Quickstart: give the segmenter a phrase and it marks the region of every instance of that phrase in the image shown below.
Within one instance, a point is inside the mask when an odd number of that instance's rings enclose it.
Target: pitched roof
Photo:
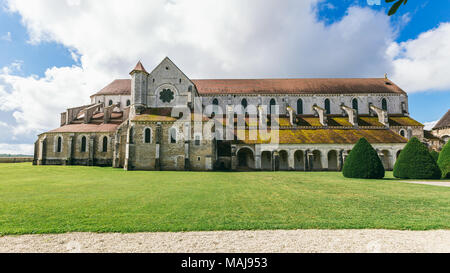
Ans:
[[[144,72],[148,74],[148,73],[145,69],[141,62],[142,61],[138,61],[138,62],[135,67],[130,73],[130,74],[134,74],[132,73],[138,71]]]
[[[399,135],[388,129],[360,129],[362,130],[354,129],[281,129],[279,132],[278,143],[283,144],[354,144],[362,137],[366,138],[371,143],[406,143],[407,139]],[[270,143],[270,133],[265,136],[258,134],[258,140],[253,140],[249,139],[249,130],[245,130],[245,134],[246,136],[244,140],[240,140],[240,142],[248,144],[256,144]]]
[[[450,127],[450,108],[445,115],[439,120],[433,128],[433,129],[437,129],[445,127]]]
[[[105,95],[130,95],[131,93],[131,80],[129,79],[116,79],[98,92],[92,95],[91,98],[92,96]]]
[[[386,93],[407,94],[392,82],[383,78],[312,78],[308,79],[303,79],[209,79],[191,80],[195,84],[200,95],[229,94],[321,94],[343,94],[366,93]]]
[[[56,133],[87,132],[85,133],[92,132],[114,132],[119,125],[120,124],[115,124],[110,123],[106,124],[73,124],[65,125],[56,129],[50,131],[47,133]]]
[[[314,78],[310,79],[202,79],[192,80],[196,87],[200,95],[233,94],[330,94],[382,93],[407,94],[392,82],[383,78]],[[131,79],[120,79],[114,81],[92,96],[101,95],[131,95]]]

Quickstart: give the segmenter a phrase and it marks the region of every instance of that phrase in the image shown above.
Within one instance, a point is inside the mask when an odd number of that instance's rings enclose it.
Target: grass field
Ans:
[[[72,231],[116,232],[259,229],[292,229],[319,228],[323,229],[360,228],[413,229],[450,229],[450,188],[396,182],[390,173],[386,174],[392,179],[376,180],[345,179],[340,173],[326,172],[264,172],[242,173],[196,172],[127,172],[120,169],[73,166],[33,166],[29,163],[0,164],[0,234],[49,233],[60,233]]]

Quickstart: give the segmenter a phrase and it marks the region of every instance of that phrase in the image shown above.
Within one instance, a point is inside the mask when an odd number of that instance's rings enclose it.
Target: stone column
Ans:
[[[70,134],[68,138],[68,144],[67,159],[67,163],[68,165],[72,165],[73,164],[72,159],[73,161],[73,144],[74,134]]]
[[[237,169],[237,165],[238,165],[236,152],[237,148],[235,145],[232,145],[231,148],[231,168],[232,170],[236,170]]]
[[[94,145],[95,138],[94,136],[90,136],[89,139],[89,159],[88,164],[89,166],[93,166],[94,164],[94,152],[95,154]]]
[[[328,170],[328,153],[325,151],[321,151],[321,160],[322,170]]]
[[[256,154],[255,157],[255,169],[257,170],[261,170],[261,154]]]
[[[46,140],[46,136],[45,136],[39,141],[39,145],[38,158],[37,165],[45,165],[45,156]]]
[[[295,160],[294,155],[295,151],[289,150],[288,153],[288,160],[289,170],[291,171],[295,170]]]

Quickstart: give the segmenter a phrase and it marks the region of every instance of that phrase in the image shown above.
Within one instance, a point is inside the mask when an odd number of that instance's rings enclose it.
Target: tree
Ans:
[[[445,178],[450,178],[450,140],[443,148],[441,152],[439,154],[439,158],[437,162],[437,163],[440,168],[442,172],[442,177]]]
[[[352,178],[379,179],[383,178],[385,174],[385,171],[381,161],[376,151],[365,138],[361,138],[355,145],[345,161],[343,168],[343,174],[345,177]]]
[[[397,0],[398,1],[394,3],[391,7],[388,12],[388,16],[390,16],[396,13],[398,9],[403,2],[404,6],[406,4],[408,0]],[[390,3],[396,1],[396,0],[385,0],[386,3]]]
[[[433,149],[430,153],[434,160],[437,162],[437,161],[439,157],[439,152],[438,152],[434,150]]]
[[[394,176],[398,178],[413,179],[439,179],[441,176],[441,172],[436,162],[425,145],[419,141],[416,137],[412,137],[409,141],[405,147],[400,154],[394,166]]]

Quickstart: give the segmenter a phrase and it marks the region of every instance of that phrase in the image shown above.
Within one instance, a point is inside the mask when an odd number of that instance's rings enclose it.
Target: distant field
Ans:
[[[33,166],[29,163],[0,164],[0,234],[49,233],[62,233],[72,231],[117,232],[217,230],[268,229],[299,229],[312,228],[329,229],[358,228],[415,229],[450,229],[450,188],[396,182],[388,172],[390,179],[374,180],[344,179],[340,173],[330,172],[259,172],[249,173],[189,172],[147,172],[139,171],[127,172],[120,169],[73,166]]]

